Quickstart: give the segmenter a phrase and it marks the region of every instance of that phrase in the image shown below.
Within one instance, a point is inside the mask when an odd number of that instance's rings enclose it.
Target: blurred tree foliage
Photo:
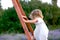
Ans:
[[[31,11],[35,9],[39,9],[42,10],[43,16],[44,14],[44,19],[46,23],[48,26],[49,27],[51,25],[60,25],[60,8],[56,6],[50,4],[39,2],[41,1],[32,1],[27,4],[27,3],[23,1],[24,2],[20,1],[22,5],[22,7],[26,14],[28,18],[30,17],[28,17]],[[23,33],[24,32],[20,22],[19,21],[18,17],[14,8],[15,7],[11,8],[6,9],[8,10],[3,10],[3,12],[0,12],[0,16],[1,14],[3,15],[1,16],[0,17],[0,33],[5,32],[11,33],[12,32],[16,32],[14,33],[18,32]],[[34,25],[32,25],[32,26],[34,30]]]

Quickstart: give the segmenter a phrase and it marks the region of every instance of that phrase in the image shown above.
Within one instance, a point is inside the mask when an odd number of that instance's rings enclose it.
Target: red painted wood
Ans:
[[[21,11],[21,14],[25,16],[26,16],[24,11],[23,10],[21,5],[18,0],[17,1],[18,5]],[[33,30],[30,24],[31,23],[27,23],[27,26],[31,33],[33,34]],[[27,19],[28,19],[28,18],[27,17]]]
[[[17,13],[19,19],[21,23],[25,33],[28,40],[32,40],[32,36],[28,30],[27,26],[24,22],[22,16],[22,15],[26,16],[22,9],[21,4],[19,6],[19,4],[18,0],[12,0],[12,2],[14,6]],[[30,27],[29,27],[31,32],[33,32],[32,28]],[[27,25],[30,26],[30,25],[31,24]]]

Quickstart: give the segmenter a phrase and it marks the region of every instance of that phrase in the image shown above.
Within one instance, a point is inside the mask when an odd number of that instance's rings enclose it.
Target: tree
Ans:
[[[52,0],[52,5],[53,3],[52,12],[53,16],[52,21],[54,26],[55,24],[56,23],[58,18],[57,19],[58,13],[58,9],[57,4],[57,0]]]
[[[1,0],[0,1],[0,11],[1,9]]]
[[[41,1],[39,0],[30,0],[33,1]]]
[[[52,4],[55,6],[57,6],[57,0],[52,0]]]

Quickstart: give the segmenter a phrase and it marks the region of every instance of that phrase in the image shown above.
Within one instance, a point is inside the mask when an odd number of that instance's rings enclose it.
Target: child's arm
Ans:
[[[36,23],[38,21],[36,19],[32,20],[26,20],[24,19],[22,20],[26,23]]]
[[[30,20],[26,20],[26,17],[23,16],[23,21],[26,23],[36,23],[37,21],[37,19]]]

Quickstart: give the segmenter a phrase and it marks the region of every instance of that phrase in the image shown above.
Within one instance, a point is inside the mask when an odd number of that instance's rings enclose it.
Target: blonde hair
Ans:
[[[36,9],[32,11],[29,17],[32,19],[33,19],[37,17],[39,17],[43,19],[42,11],[38,9]]]

